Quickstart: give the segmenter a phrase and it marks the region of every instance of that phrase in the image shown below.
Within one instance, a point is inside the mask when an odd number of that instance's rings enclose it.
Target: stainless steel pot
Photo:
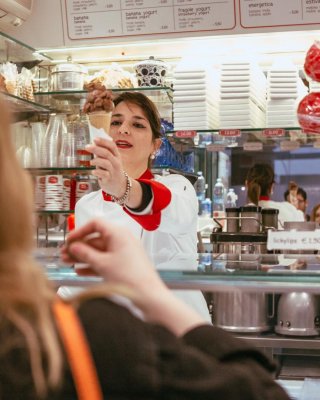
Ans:
[[[272,328],[273,324],[272,318],[274,317],[274,296],[264,293],[253,293],[231,292],[229,293],[215,293],[213,296],[213,324],[228,331],[235,332],[251,333],[268,331]],[[269,310],[269,303],[270,295],[271,299],[271,310]]]
[[[278,305],[277,316],[277,324],[275,327],[275,332],[279,334],[299,336],[315,336],[320,334],[320,301],[319,296],[304,292],[292,292],[290,293],[286,293],[281,295]]]

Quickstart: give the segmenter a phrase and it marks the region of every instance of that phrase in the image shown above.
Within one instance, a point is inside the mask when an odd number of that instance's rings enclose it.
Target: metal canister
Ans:
[[[261,212],[262,208],[258,206],[254,206],[250,205],[251,206],[245,206],[240,208],[241,226],[240,231],[242,232],[259,233],[261,230]]]
[[[227,232],[230,233],[234,233],[239,232],[240,225],[239,222],[239,217],[240,209],[236,207],[230,207],[225,209],[227,221]]]
[[[262,218],[262,222],[264,229],[272,228],[277,229],[278,229],[278,217],[279,211],[278,209],[270,208],[263,208],[261,212]]]

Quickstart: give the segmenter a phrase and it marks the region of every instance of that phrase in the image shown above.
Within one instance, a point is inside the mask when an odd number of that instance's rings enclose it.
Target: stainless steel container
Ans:
[[[240,227],[240,223],[239,216],[240,208],[235,207],[231,207],[225,209],[227,225],[227,231],[228,233],[232,233],[239,232]]]
[[[278,305],[277,316],[277,324],[275,328],[275,332],[282,335],[305,336],[317,336],[320,332],[320,300],[318,296],[305,292],[292,292],[290,293],[286,293],[281,295]]]
[[[213,253],[243,254],[262,254],[267,253],[267,233],[256,233],[254,234],[238,232],[240,233],[218,232],[211,232],[210,238],[213,248]]]
[[[255,206],[245,206],[240,208],[241,225],[240,230],[242,232],[255,233],[259,233],[261,230],[261,207]]]
[[[84,85],[85,79],[87,75],[87,70],[84,66],[77,64],[69,63],[64,64],[59,64],[54,67],[51,74],[51,87],[53,91],[76,90],[82,90]]]
[[[213,324],[228,331],[235,332],[251,333],[268,331],[273,327],[274,306],[274,297],[271,298],[271,307],[269,304],[270,296],[272,296],[265,293],[253,293],[232,292],[228,293],[215,293],[213,296]]]
[[[263,229],[267,229],[271,228],[278,229],[278,218],[279,210],[277,209],[269,208],[265,208],[261,210],[262,220]]]

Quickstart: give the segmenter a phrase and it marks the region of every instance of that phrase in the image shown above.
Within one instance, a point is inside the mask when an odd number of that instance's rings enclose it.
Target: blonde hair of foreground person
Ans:
[[[16,157],[10,134],[10,119],[6,104],[0,98],[0,183],[1,187],[0,200],[0,316],[1,351],[2,355],[11,350],[17,345],[25,347],[29,355],[30,368],[37,395],[41,398],[46,396],[48,389],[58,387],[62,376],[63,360],[60,342],[52,318],[51,305],[56,299],[56,292],[47,279],[43,271],[33,258],[32,253],[34,247],[33,232],[33,185],[30,177],[21,167]],[[89,298],[105,296],[116,294],[132,299],[139,299],[138,293],[122,285],[102,283],[96,287],[86,291],[70,299],[75,307]],[[26,342],[21,344],[21,338],[11,333],[5,337],[1,332],[8,332],[12,324],[16,327]],[[44,359],[46,367],[42,364]]]
[[[1,215],[0,232],[0,305],[1,331],[11,333],[1,339],[1,350],[2,354],[18,345],[25,346],[29,354],[31,371],[35,387],[39,396],[45,395],[47,388],[57,386],[60,379],[62,367],[62,359],[61,350],[51,317],[50,305],[54,298],[55,293],[40,268],[34,261],[31,255],[33,247],[33,228],[32,224],[33,210],[33,201],[31,179],[18,163],[10,135],[10,119],[6,104],[0,99],[0,211]],[[21,338],[16,336],[8,330],[12,324],[20,331],[25,341],[21,345]],[[44,355],[47,362],[47,372],[45,373],[42,363],[42,355]]]

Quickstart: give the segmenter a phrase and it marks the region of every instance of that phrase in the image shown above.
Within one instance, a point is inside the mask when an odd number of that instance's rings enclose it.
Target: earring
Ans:
[[[155,159],[155,153],[153,153],[150,155],[150,159],[153,159],[151,160]]]

